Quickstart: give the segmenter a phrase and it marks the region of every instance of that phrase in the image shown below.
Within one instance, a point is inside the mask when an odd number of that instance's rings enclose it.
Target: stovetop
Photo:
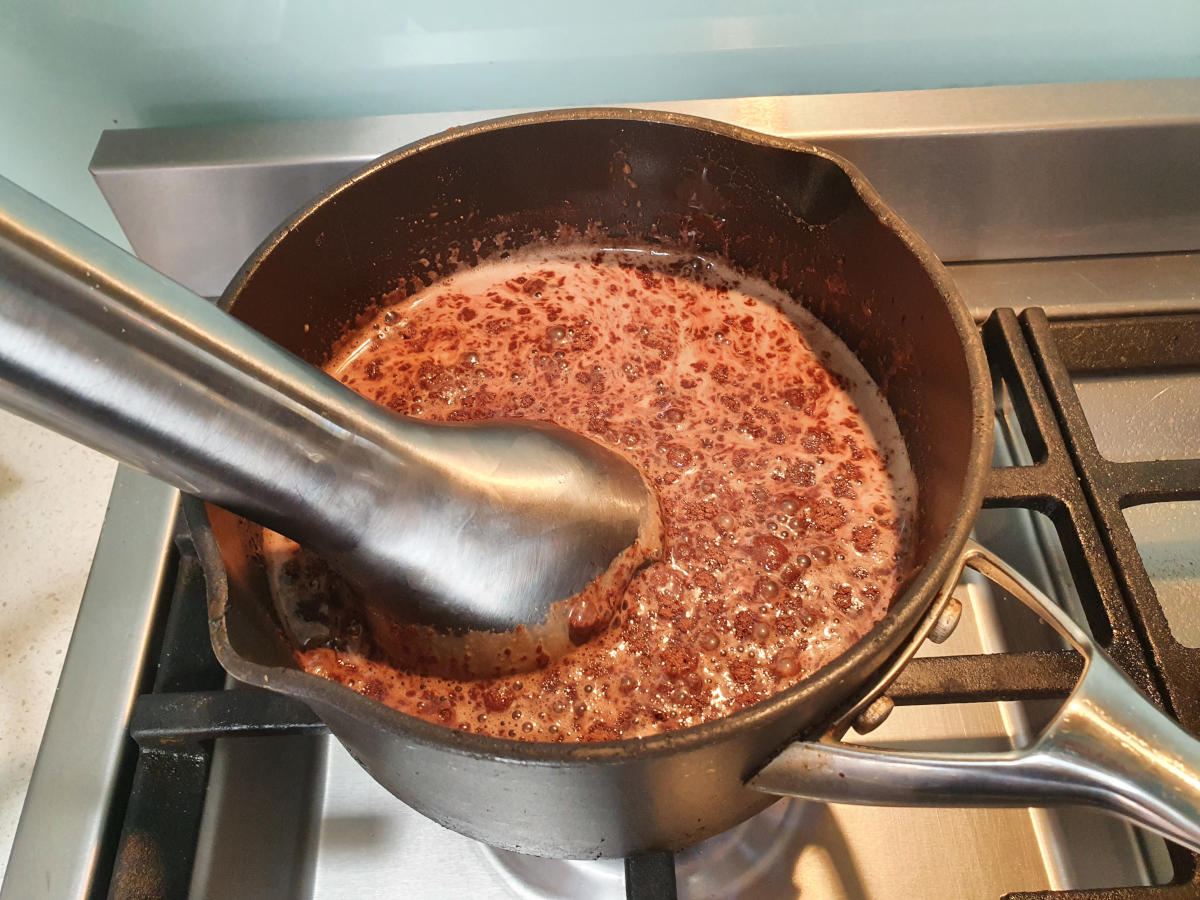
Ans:
[[[141,475],[121,470],[4,883],[4,898],[150,890],[201,897],[481,896],[652,896],[672,869],[683,897],[972,897],[1079,887],[1107,888],[1195,878],[1194,859],[1112,818],[1081,810],[907,810],[782,802],[739,828],[668,859],[622,861],[552,862],[494,850],[429,823],[378,787],[304,709],[257,691],[229,691],[207,648],[202,583],[185,535],[177,532],[175,492]],[[1200,183],[1200,83],[977,89],[833,98],[761,98],[670,106],[828,145],[854,160],[945,259],[983,329],[998,390],[998,459],[976,535],[1074,612],[1136,680],[1194,730],[1200,732],[1195,599],[1200,591],[1200,259],[1200,196],[1181,187]],[[193,130],[107,132],[92,167],[138,254],[202,293],[215,294],[274,223],[323,185],[383,150],[455,123],[486,117],[481,113]],[[950,642],[927,646],[890,692],[899,708],[867,741],[907,747],[1007,747],[1027,741],[1053,699],[1066,694],[1079,667],[1047,630],[980,583],[962,585],[967,612]]]

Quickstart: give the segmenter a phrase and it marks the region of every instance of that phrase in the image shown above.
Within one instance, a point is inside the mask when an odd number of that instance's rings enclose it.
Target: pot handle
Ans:
[[[1050,724],[1029,748],[999,753],[927,753],[885,750],[846,744],[836,738],[862,703],[819,741],[792,743],[753,777],[748,785],[763,792],[831,802],[886,806],[1011,807],[1080,804],[1106,809],[1194,850],[1200,850],[1200,743],[1151,703],[1081,628],[1062,610],[1020,574],[979,544],[970,541],[960,556],[951,585],[967,565],[1017,597],[1062,635],[1085,659],[1080,681]],[[885,689],[881,684],[868,700]]]

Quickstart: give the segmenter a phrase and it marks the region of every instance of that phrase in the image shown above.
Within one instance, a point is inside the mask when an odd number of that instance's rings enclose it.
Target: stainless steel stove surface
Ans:
[[[1200,313],[1200,163],[1200,81],[703,101],[662,106],[829,145],[853,160],[947,262],[978,321],[999,307],[1044,307],[1050,319],[993,319],[988,354],[1049,332],[1052,325],[1116,316]],[[436,826],[386,793],[326,734],[221,737],[186,773],[202,798],[182,861],[155,854],[155,837],[134,830],[123,837],[114,895],[171,884],[195,897],[619,897],[649,889],[626,879],[622,861],[549,861],[493,849]],[[1009,892],[1154,884],[1191,876],[1191,858],[1111,817],[1083,810],[881,809],[789,801],[674,858],[681,897],[930,898],[999,897]],[[196,593],[186,558],[172,551],[177,497],[173,491],[131,471],[120,472],[4,883],[3,898],[80,897],[108,892],[137,752],[129,738],[130,716],[161,638],[172,594]],[[487,113],[325,122],[104,133],[92,168],[138,255],[202,294],[218,294],[241,261],[278,220],[333,179],[394,146]],[[1184,367],[1118,373],[1080,363],[1070,374],[1100,453],[1109,460],[1194,460],[1200,456],[1200,369]],[[977,536],[1083,620],[1090,603],[1121,603],[1117,584],[1077,584],[1081,553],[1069,533],[1074,507],[994,500],[978,520]],[[1185,648],[1200,647],[1200,479],[1194,491],[1124,511],[1174,639]],[[895,747],[996,749],[1026,743],[1053,700],[933,704],[911,683],[908,698],[868,741]],[[923,657],[1060,648],[1047,629],[978,581],[960,586],[967,610],[949,642],[922,648]],[[1014,383],[1004,359],[992,354],[998,376],[997,465],[1047,471],[1038,439],[1031,439],[1025,387]],[[1152,689],[1182,703],[1167,670],[1174,649],[1159,651],[1152,632]],[[162,750],[143,740],[143,762]]]

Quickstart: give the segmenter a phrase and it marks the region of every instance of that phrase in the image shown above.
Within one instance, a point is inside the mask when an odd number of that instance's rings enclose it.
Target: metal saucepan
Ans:
[[[968,540],[991,463],[993,414],[989,373],[977,330],[941,264],[852,167],[834,154],[806,144],[679,115],[619,110],[572,110],[508,118],[434,136],[380,158],[295,215],[253,253],[221,299],[230,313],[317,365],[366,306],[402,281],[417,289],[445,270],[569,230],[600,236],[611,244],[658,244],[721,257],[795,296],[847,343],[883,390],[900,425],[919,487],[916,571],[883,620],[843,656],[790,689],[716,722],[644,739],[588,744],[523,743],[467,734],[415,719],[297,668],[266,589],[256,527],[190,498],[185,507],[208,579],[213,644],[223,665],[238,679],[296,697],[309,704],[368,771],[398,798],[445,826],[497,846],[544,856],[589,858],[682,848],[735,825],[785,794],[843,802],[908,805],[1040,805],[1067,802],[1102,806],[1192,846],[1200,848],[1200,746],[1150,704],[1078,627],[1015,572]],[[837,742],[851,716],[878,695],[931,629],[965,565],[981,572],[1034,607],[1087,658],[1083,679],[1058,716],[1030,749],[1006,754],[912,754],[851,747]]]

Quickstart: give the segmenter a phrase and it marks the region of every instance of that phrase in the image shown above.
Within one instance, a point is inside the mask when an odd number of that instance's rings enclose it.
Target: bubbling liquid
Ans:
[[[351,597],[317,558],[269,531],[265,543],[273,590],[304,667],[406,713],[462,730],[519,740],[592,741],[639,737],[714,720],[789,687],[844,652],[884,616],[907,570],[916,496],[903,441],[883,397],[848,348],[795,301],[767,285],[710,262],[644,251],[576,249],[525,253],[462,272],[384,310],[348,339],[327,370],[355,390],[403,414],[442,422],[518,417],[554,422],[616,449],[638,466],[659,493],[664,531],[663,558],[635,576],[607,630],[542,669],[513,676],[459,681],[409,671],[374,645]]]

